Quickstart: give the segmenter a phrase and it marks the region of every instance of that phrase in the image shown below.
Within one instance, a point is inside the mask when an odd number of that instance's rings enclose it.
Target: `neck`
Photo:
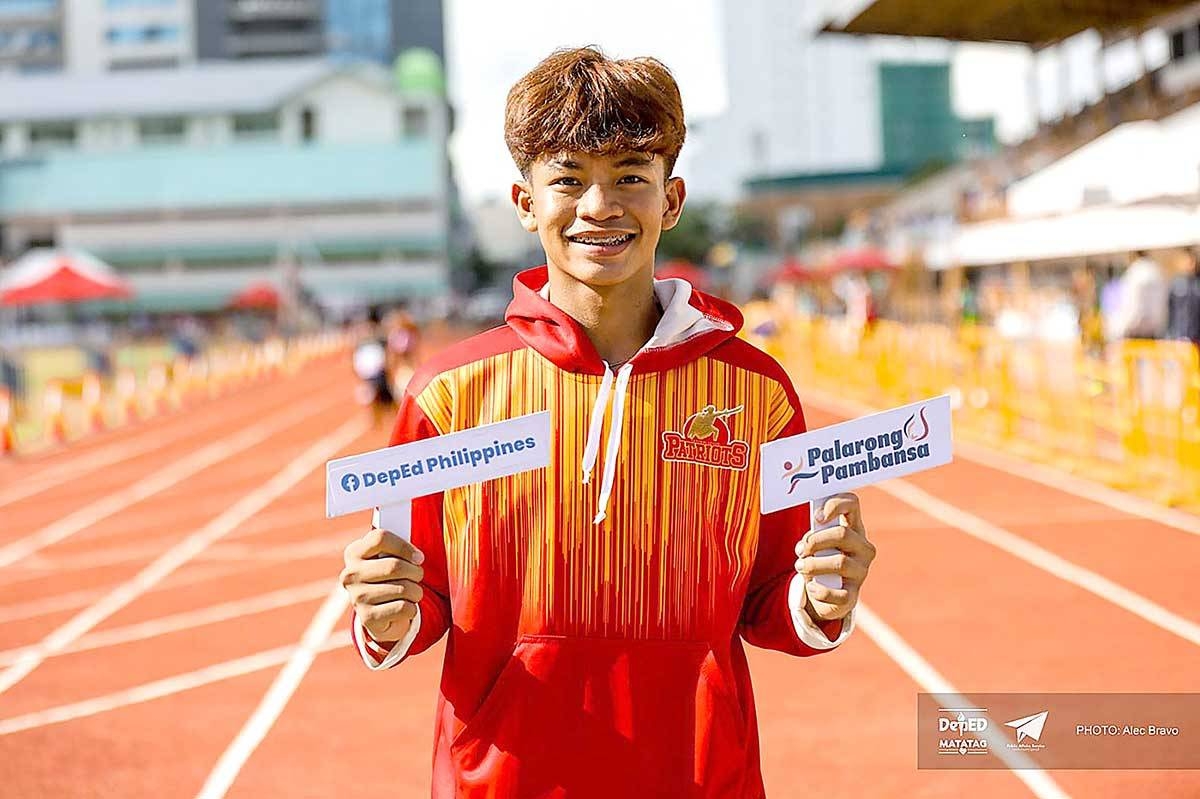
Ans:
[[[653,334],[661,315],[654,293],[652,272],[647,270],[619,284],[611,286],[593,286],[577,281],[561,270],[549,269],[550,302],[576,320],[584,330],[602,360],[615,367],[631,359],[645,344]]]

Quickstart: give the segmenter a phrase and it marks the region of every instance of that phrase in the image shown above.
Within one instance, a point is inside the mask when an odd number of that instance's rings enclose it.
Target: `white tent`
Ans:
[[[1200,212],[1191,207],[1164,205],[1136,205],[1134,206],[1089,208],[1057,216],[1034,219],[1004,219],[960,227],[949,240],[927,250],[924,257],[931,267],[937,269],[958,265],[969,266],[1048,260],[1200,245]]]
[[[1032,175],[1011,185],[1007,193],[1008,210],[1012,217],[1032,217],[1076,211],[1087,206],[1105,204],[1118,205],[1194,196],[1200,191],[1200,113],[1190,109],[1162,122],[1144,121],[1127,123],[1116,128]]]

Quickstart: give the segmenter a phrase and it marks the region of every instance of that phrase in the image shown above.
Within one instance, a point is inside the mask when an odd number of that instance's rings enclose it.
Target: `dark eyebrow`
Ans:
[[[617,167],[638,166],[647,166],[653,163],[654,155],[636,155],[624,158],[616,164]]]
[[[577,162],[569,158],[563,157],[558,157],[553,159],[549,162],[549,166],[565,169],[580,169],[581,165]]]

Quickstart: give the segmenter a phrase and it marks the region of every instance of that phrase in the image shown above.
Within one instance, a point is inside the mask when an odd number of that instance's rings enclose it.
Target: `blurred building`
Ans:
[[[331,53],[372,59],[381,63],[391,63],[399,53],[416,48],[424,48],[436,54],[442,63],[446,64],[443,0],[326,0],[326,17],[328,49]]]
[[[475,205],[471,212],[471,219],[477,238],[477,247],[481,255],[489,262],[510,269],[527,267],[545,261],[541,245],[536,234],[528,232],[521,226],[512,203],[504,199],[489,198]]]
[[[261,278],[297,279],[330,304],[351,304],[439,293],[447,286],[453,198],[445,146],[449,121],[443,82],[433,60],[418,58],[389,71],[375,65],[311,59],[201,63],[177,69],[80,75],[38,75],[11,82],[0,96],[0,225],[4,257],[10,258],[36,245],[63,245],[89,250],[129,275],[139,290],[138,307],[153,309],[215,309],[237,288]]]
[[[1161,79],[1164,89],[1168,92],[1175,94],[1194,91],[1200,87],[1200,2],[1175,12],[1161,21],[1161,25],[1169,37],[1170,54],[1168,63],[1163,67]]]
[[[245,59],[313,55],[326,52],[324,0],[193,0],[195,4],[195,36],[197,57],[201,59]]]
[[[808,232],[830,232],[855,209],[874,206],[894,196],[908,178],[996,148],[993,121],[959,119],[951,104],[950,45],[940,42],[884,41],[818,36],[824,4],[789,0],[727,0],[722,4],[728,111],[719,118],[703,121],[694,130],[694,153],[685,166],[692,197],[738,202],[744,210],[771,220],[776,244],[786,246]]]
[[[0,71],[10,72],[15,71],[28,72],[61,69],[65,61],[63,28],[64,12],[59,0],[0,0]]]

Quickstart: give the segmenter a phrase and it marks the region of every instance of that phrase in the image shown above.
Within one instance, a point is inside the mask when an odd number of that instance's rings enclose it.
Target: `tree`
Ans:
[[[659,243],[658,252],[662,260],[682,259],[697,264],[703,263],[706,255],[718,240],[715,228],[713,208],[710,204],[689,205],[685,208],[676,226],[672,229],[663,233]]]

